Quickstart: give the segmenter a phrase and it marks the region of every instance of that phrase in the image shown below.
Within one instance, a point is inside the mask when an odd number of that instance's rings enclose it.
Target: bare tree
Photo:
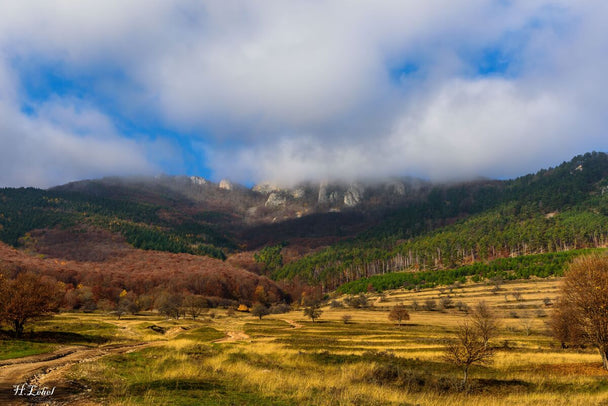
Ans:
[[[532,330],[532,321],[529,319],[522,319],[520,323],[526,336],[528,336],[531,334]]]
[[[566,348],[570,345],[577,345],[581,343],[585,343],[585,339],[581,330],[577,326],[576,320],[577,316],[574,312],[572,308],[567,305],[562,303],[561,297],[557,302],[557,304],[548,323],[552,331],[554,337],[560,342],[562,349]]]
[[[465,387],[467,383],[469,370],[473,364],[484,364],[489,363],[493,355],[493,350],[487,345],[478,329],[467,321],[459,326],[456,339],[446,347],[444,354],[444,359],[448,362],[453,364],[461,368],[463,372],[463,377],[462,386]]]
[[[489,340],[494,336],[495,336],[498,330],[498,324],[495,316],[487,304],[483,300],[474,307],[470,315],[471,322],[476,331],[477,331],[483,342],[485,347],[487,348]]]
[[[453,308],[454,306],[453,300],[448,296],[441,297],[439,301],[439,306],[442,310],[446,310],[450,308]]]
[[[180,316],[182,316],[182,304],[183,298],[181,295],[164,292],[157,298],[155,302],[155,306],[161,314],[169,318],[179,319]]]
[[[206,298],[200,295],[186,295],[183,300],[182,306],[184,314],[189,315],[194,320],[200,316],[204,313],[209,311],[208,304]]]
[[[398,304],[393,307],[388,316],[389,320],[393,321],[397,321],[399,326],[401,326],[403,321],[409,320],[410,318],[409,312],[407,310],[406,306],[402,304]]]
[[[512,294],[515,300],[518,301],[522,301],[524,300],[520,290],[515,290]]]
[[[572,344],[591,344],[597,348],[601,356],[604,369],[608,370],[608,256],[592,255],[577,258],[572,262],[565,276],[561,290],[561,294],[553,314],[553,320],[554,332],[563,345],[567,343]]]

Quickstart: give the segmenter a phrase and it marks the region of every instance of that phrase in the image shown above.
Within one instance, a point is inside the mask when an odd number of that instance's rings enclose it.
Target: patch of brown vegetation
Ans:
[[[601,362],[592,362],[590,363],[575,363],[553,364],[543,364],[534,366],[533,371],[543,374],[547,374],[570,376],[600,376],[604,377],[608,376],[608,372],[602,368]]]
[[[29,238],[26,239],[27,243],[26,247],[36,252],[52,258],[66,259],[68,260],[88,262],[102,262],[116,257],[125,255],[131,247],[119,233],[112,233],[106,230],[89,226],[80,226],[80,227],[64,229],[52,229],[34,230],[29,233]]]
[[[0,269],[12,276],[21,271],[31,271],[51,276],[62,282],[76,286],[80,284],[92,287],[96,301],[103,298],[114,299],[124,289],[137,295],[162,290],[166,290],[180,293],[187,292],[200,295],[217,297],[243,301],[253,301],[256,287],[262,285],[271,301],[281,300],[284,296],[282,290],[271,280],[217,259],[208,257],[152,251],[139,250],[128,247],[120,250],[121,255],[111,256],[103,261],[79,261],[33,256],[0,243]]]

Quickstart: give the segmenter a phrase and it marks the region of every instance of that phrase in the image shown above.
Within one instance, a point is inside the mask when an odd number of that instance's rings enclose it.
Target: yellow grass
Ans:
[[[554,301],[558,294],[559,279],[505,283],[496,295],[486,284],[468,285],[452,291],[435,289],[412,292],[403,290],[390,292],[381,303],[378,295],[370,295],[370,301],[376,304],[370,309],[332,308],[326,306],[318,323],[312,323],[299,311],[265,317],[262,322],[249,315],[228,316],[220,309],[216,319],[204,321],[167,321],[149,316],[118,321],[98,316],[85,316],[116,324],[124,338],[131,337],[140,340],[165,340],[161,349],[143,352],[145,368],[131,363],[127,356],[123,367],[131,373],[121,374],[117,365],[101,360],[76,366],[71,373],[73,378],[93,382],[112,380],[116,383],[105,398],[108,404],[198,404],[181,401],[179,396],[199,396],[194,388],[184,393],[153,387],[156,382],[221,382],[226,384],[226,396],[259,396],[277,403],[323,405],[411,404],[430,405],[583,405],[608,404],[608,373],[602,370],[599,356],[592,349],[563,351],[549,335],[546,322],[551,309],[542,301],[547,297]],[[421,306],[426,299],[438,299],[448,294],[455,302],[461,301],[472,306],[482,300],[490,305],[500,324],[500,335],[491,341],[497,349],[492,365],[472,368],[471,375],[475,390],[463,392],[454,388],[440,389],[439,378],[459,382],[460,371],[444,362],[442,357],[446,339],[452,338],[457,327],[467,316],[456,308],[444,311],[413,311],[406,326],[397,327],[386,318],[390,308],[399,302],[410,306],[415,299]],[[373,380],[374,372],[394,362],[426,382],[421,387],[409,386],[395,381],[378,382]],[[187,332],[199,326],[208,326],[225,333],[236,332],[247,334],[248,338],[230,342],[215,343],[188,338]],[[144,322],[189,328],[171,338],[140,328]],[[143,393],[133,394],[134,383],[149,387]],[[353,316],[349,324],[344,324],[341,317],[346,314]],[[511,294],[520,291],[523,301],[517,301]],[[301,324],[301,328],[293,328],[284,319]]]

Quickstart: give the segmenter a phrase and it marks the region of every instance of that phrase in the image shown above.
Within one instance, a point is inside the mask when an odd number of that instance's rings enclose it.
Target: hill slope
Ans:
[[[608,154],[589,153],[557,166],[509,181],[480,180],[456,184],[433,184],[412,179],[398,179],[376,182],[302,184],[290,189],[264,184],[250,189],[224,181],[216,184],[197,177],[115,178],[76,182],[48,190],[28,189],[0,189],[0,240],[10,245],[60,259],[90,262],[114,260],[133,248],[210,257],[220,259],[245,251],[233,265],[254,261],[252,251],[279,244],[275,259],[267,263],[257,254],[258,267],[251,267],[277,280],[297,278],[332,289],[345,282],[382,273],[411,268],[443,269],[494,258],[604,246],[608,239]]]
[[[407,205],[395,211],[383,222],[361,234],[355,239],[340,243],[273,270],[271,274],[276,279],[299,277],[332,289],[347,281],[408,268],[449,268],[481,260],[546,252],[560,251],[578,248],[607,246],[608,237],[608,155],[601,153],[593,153],[578,157],[553,169],[545,170],[510,181],[433,188],[426,200]]]

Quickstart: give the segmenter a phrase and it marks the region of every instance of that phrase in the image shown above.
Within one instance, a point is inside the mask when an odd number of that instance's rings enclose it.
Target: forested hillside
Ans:
[[[236,248],[236,244],[230,236],[222,232],[206,219],[224,215],[211,212],[200,212],[192,214],[169,207],[87,195],[75,192],[55,191],[47,191],[30,188],[20,189],[0,189],[0,240],[13,246],[23,245],[30,231],[40,229],[51,229],[57,227],[65,229],[87,225],[99,227],[121,234],[135,248],[209,256],[224,259],[226,255],[222,249],[229,251]]]
[[[547,252],[556,252],[589,247],[604,247],[608,240],[608,156],[603,153],[590,153],[554,168],[545,170],[510,181],[485,183],[447,187],[438,187],[431,191],[427,200],[408,205],[396,211],[383,222],[353,239],[330,247],[271,271],[272,278],[279,279],[298,277],[329,289],[354,280],[405,269],[447,269],[483,260]]]
[[[508,181],[480,180],[454,184],[436,184],[408,179],[371,183],[304,184],[293,189],[281,189],[267,184],[250,189],[225,182],[215,184],[200,178],[166,177],[127,180],[118,178],[77,182],[48,190],[31,189],[0,189],[0,240],[15,247],[57,258],[92,261],[107,255],[102,252],[78,253],[75,245],[95,251],[95,237],[101,230],[122,241],[141,249],[209,256],[220,259],[249,250],[235,264],[279,280],[297,280],[329,290],[359,279],[402,270],[445,270],[501,258],[606,246],[608,241],[608,155],[594,152],[579,156],[558,166]],[[247,261],[259,263],[246,267]]]

